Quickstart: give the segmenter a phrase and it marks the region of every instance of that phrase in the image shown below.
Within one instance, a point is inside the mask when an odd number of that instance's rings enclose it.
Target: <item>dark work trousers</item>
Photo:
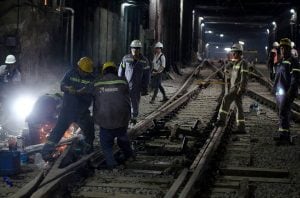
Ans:
[[[162,74],[160,73],[158,74],[153,75],[152,79],[152,83],[154,91],[152,98],[152,100],[156,100],[155,99],[158,93],[158,90],[160,90],[162,94],[164,99],[166,98],[166,94],[164,88],[163,88],[161,83],[162,81]]]
[[[236,122],[237,120],[237,126],[239,130],[245,130],[245,120],[243,111],[242,100],[242,95],[237,95],[237,89],[235,88],[233,89],[231,89],[228,94],[226,94],[223,98],[218,117],[218,119],[224,122],[225,122],[230,106],[233,101],[235,102],[237,109]]]
[[[288,132],[289,130],[290,125],[289,123],[290,117],[291,105],[293,102],[294,98],[290,98],[285,95],[277,95],[276,98],[277,105],[278,109],[279,121],[279,131],[284,131]]]
[[[57,124],[56,125],[47,140],[54,143],[58,143],[65,132],[69,127],[72,122],[74,122],[79,125],[79,126],[82,130],[84,134],[86,143],[90,144],[92,147],[95,136],[94,133],[94,123],[92,118],[88,112],[81,115],[74,115],[68,111],[62,109],[58,118]]]
[[[135,118],[138,116],[139,112],[139,107],[140,99],[141,95],[140,90],[139,90],[134,89],[130,90],[131,108],[132,117]]]
[[[276,74],[275,69],[275,65],[273,64],[269,64],[268,67],[270,80],[272,80],[273,81],[275,77],[275,72]]]
[[[118,145],[121,149],[126,159],[131,158],[129,157],[133,156],[133,152],[131,148],[129,139],[127,133],[127,127],[123,127],[125,128],[110,129],[100,128],[100,132],[99,134],[101,147],[105,157],[106,163],[109,168],[112,168],[118,165],[113,155],[113,152],[114,138],[117,138],[117,143]]]

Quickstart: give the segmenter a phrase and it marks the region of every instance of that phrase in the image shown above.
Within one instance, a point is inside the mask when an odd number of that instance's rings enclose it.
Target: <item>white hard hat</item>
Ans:
[[[130,47],[135,48],[141,48],[142,46],[142,44],[140,40],[133,40],[130,45]]]
[[[163,48],[163,44],[161,42],[157,42],[154,47],[155,48]]]
[[[291,47],[294,48],[295,46],[295,44],[292,40],[291,45]]]
[[[14,55],[8,55],[6,58],[5,63],[8,64],[14,64],[16,61],[16,59]]]
[[[276,42],[273,42],[273,47],[279,47],[280,46],[278,42],[274,41]]]
[[[237,44],[233,44],[233,46],[231,48],[231,52],[239,51],[243,52],[243,46],[241,44],[235,43]]]

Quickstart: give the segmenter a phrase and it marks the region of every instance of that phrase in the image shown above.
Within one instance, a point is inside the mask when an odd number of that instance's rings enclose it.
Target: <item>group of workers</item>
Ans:
[[[131,147],[127,133],[129,123],[136,124],[139,111],[139,104],[141,95],[147,94],[151,74],[155,82],[154,93],[150,103],[153,103],[157,94],[159,88],[162,92],[163,96],[163,102],[167,100],[165,92],[161,85],[161,76],[165,66],[165,57],[162,52],[163,46],[161,42],[156,43],[154,47],[155,49],[153,63],[153,67],[149,62],[147,58],[141,53],[142,43],[138,40],[133,40],[130,45],[130,53],[124,56],[118,69],[114,62],[108,61],[102,67],[102,73],[95,77],[92,73],[94,68],[92,59],[88,57],[82,57],[77,63],[77,67],[72,69],[66,73],[61,83],[61,90],[63,94],[62,102],[56,124],[49,136],[42,150],[42,155],[45,160],[52,160],[52,155],[55,150],[56,145],[72,122],[77,123],[84,133],[85,141],[90,147],[89,152],[93,152],[93,144],[95,136],[94,123],[100,126],[100,135],[99,133],[101,147],[105,157],[107,168],[112,169],[119,165],[113,155],[113,149],[114,139],[117,138],[118,145],[123,152],[125,160],[136,157]],[[89,109],[93,102],[93,118]]]
[[[273,138],[278,144],[285,143],[293,143],[290,132],[290,118],[291,106],[298,93],[298,85],[300,82],[300,69],[297,50],[293,48],[296,46],[287,38],[282,38],[279,43],[275,42],[270,53],[271,62],[269,59],[268,63],[270,74],[270,79],[274,80],[273,89],[276,99],[279,118],[279,129],[274,133]],[[239,134],[240,133],[245,133],[245,121],[242,104],[242,96],[246,90],[247,80],[249,72],[247,62],[242,58],[243,46],[239,44],[234,44],[231,49],[233,59],[225,68],[225,74],[228,68],[232,69],[230,81],[230,89],[227,94],[223,98],[222,103],[219,111],[216,126],[224,126],[225,122],[230,106],[233,101],[236,103],[237,109],[236,121]]]

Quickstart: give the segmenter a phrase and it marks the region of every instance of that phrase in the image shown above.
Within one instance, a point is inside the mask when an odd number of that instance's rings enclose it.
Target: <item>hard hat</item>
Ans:
[[[284,46],[283,45],[291,47],[291,40],[288,38],[284,38],[280,40],[280,46]]]
[[[294,48],[295,46],[295,44],[292,40],[291,42],[291,47]]]
[[[273,41],[273,47],[279,47],[279,43],[275,41],[274,43]]]
[[[241,44],[235,43],[237,44],[233,44],[233,46],[231,48],[231,52],[239,51],[243,52],[243,46]]]
[[[85,72],[90,73],[94,72],[93,71],[93,61],[88,57],[82,57],[77,63],[79,68]]]
[[[109,61],[104,63],[102,68],[102,72],[106,69],[110,67],[112,67],[116,69],[116,66],[114,62],[113,61]]]
[[[157,42],[154,47],[155,48],[163,48],[163,44],[161,42]]]
[[[5,63],[8,64],[14,64],[16,61],[16,59],[14,55],[8,55],[6,58]]]
[[[142,44],[140,40],[133,40],[130,45],[131,48],[141,48],[142,46]]]

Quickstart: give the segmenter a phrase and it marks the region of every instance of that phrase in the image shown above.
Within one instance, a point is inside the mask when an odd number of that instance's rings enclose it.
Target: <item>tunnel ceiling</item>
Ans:
[[[243,29],[248,29],[266,28],[274,20],[280,17],[291,9],[299,6],[299,2],[289,1],[269,1],[263,0],[259,1],[255,0],[225,0],[221,1],[219,0],[215,1],[211,0],[194,0],[194,9],[197,16],[202,16],[206,25],[211,28],[225,29],[223,31],[234,31],[234,27],[238,26]]]

